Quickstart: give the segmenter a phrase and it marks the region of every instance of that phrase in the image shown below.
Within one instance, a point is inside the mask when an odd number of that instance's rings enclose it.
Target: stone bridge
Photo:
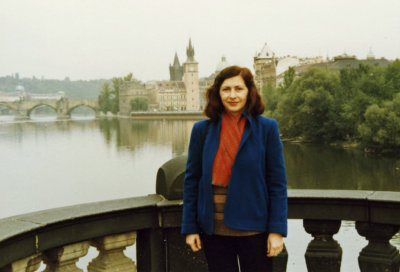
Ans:
[[[5,107],[14,112],[15,116],[15,120],[25,120],[30,119],[30,115],[33,110],[38,107],[43,106],[47,106],[55,110],[57,114],[57,119],[69,119],[73,110],[78,107],[83,106],[89,107],[95,111],[96,116],[98,116],[100,111],[98,101],[94,100],[76,100],[70,101],[65,95],[61,94],[49,94],[43,95],[37,94],[28,96],[24,95],[20,96],[0,96],[0,107]]]

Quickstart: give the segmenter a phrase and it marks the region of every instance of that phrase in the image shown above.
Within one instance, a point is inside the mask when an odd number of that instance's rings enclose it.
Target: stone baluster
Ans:
[[[73,244],[49,250],[45,252],[44,261],[47,266],[44,272],[59,272],[63,271],[74,272],[84,272],[76,266],[76,263],[79,259],[87,254],[90,245],[89,242],[81,242],[79,243]]]
[[[361,250],[358,260],[361,272],[399,272],[400,262],[400,255],[398,250],[390,244],[389,240],[396,234],[399,229],[399,226],[382,224],[377,224],[365,222],[356,222],[356,228],[358,233],[369,241],[368,245]]]
[[[311,234],[314,238],[308,245],[305,256],[308,272],[319,272],[321,271],[328,272],[340,271],[342,252],[341,248],[337,241],[333,239],[333,235],[339,231],[341,224],[341,220],[319,220],[303,219],[303,225],[307,233]]]
[[[123,251],[126,247],[134,244],[136,240],[136,232],[132,232],[128,233],[118,234],[95,239],[91,241],[91,244],[97,248],[100,254],[88,264],[88,272],[110,272],[114,271],[123,272],[136,272],[136,266],[134,262],[129,258],[125,256]]]
[[[42,262],[42,258],[41,254],[36,254],[29,257],[19,260],[16,261],[6,267],[2,269],[0,269],[1,272],[33,272],[37,270],[40,266],[41,260]]]

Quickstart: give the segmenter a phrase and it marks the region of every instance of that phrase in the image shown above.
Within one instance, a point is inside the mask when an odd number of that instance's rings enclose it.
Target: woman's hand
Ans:
[[[196,252],[200,250],[201,248],[201,242],[199,234],[190,234],[186,235],[186,244],[190,246],[193,252]]]
[[[274,257],[278,255],[283,249],[283,238],[281,234],[277,233],[271,233],[268,235],[267,248],[267,256],[270,257]]]

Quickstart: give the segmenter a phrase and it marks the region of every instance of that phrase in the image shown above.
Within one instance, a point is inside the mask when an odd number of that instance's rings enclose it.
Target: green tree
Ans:
[[[134,111],[147,111],[148,109],[148,99],[143,97],[138,97],[131,100],[130,99],[131,110]]]
[[[125,82],[132,81],[133,79],[133,74],[131,73],[126,76],[122,78],[118,77],[114,77],[111,81],[112,85],[112,89],[110,89],[110,83],[106,82],[108,84],[103,84],[101,94],[100,92],[99,101],[100,107],[103,112],[111,111],[111,112],[115,114],[119,112],[119,101],[120,91],[122,86]]]
[[[271,84],[269,83],[265,85],[264,86],[262,90],[262,98],[265,105],[265,111],[266,109],[265,115],[268,116],[273,116],[273,113],[276,109],[278,102],[280,98],[280,90]]]
[[[114,114],[119,112],[119,99],[120,89],[124,81],[122,78],[118,78],[116,77],[112,79],[113,89],[113,97],[111,103],[111,112],[114,113]]]
[[[374,151],[396,150],[400,150],[400,93],[397,93],[392,101],[385,101],[381,106],[374,104],[368,107],[364,115],[365,117],[365,122],[358,127],[361,137],[363,146]]]
[[[104,82],[102,86],[102,89],[98,98],[99,105],[102,112],[106,113],[112,109],[112,104],[111,100],[112,100],[111,96],[112,92],[110,89],[109,84],[109,82]]]
[[[282,87],[285,90],[290,87],[294,80],[296,75],[295,69],[293,67],[289,67],[289,68],[284,74],[284,79]]]
[[[400,92],[400,60],[398,59],[397,59],[386,68],[385,73],[385,79],[388,87],[391,89],[392,93],[396,93]]]
[[[307,139],[318,141],[327,141],[334,137],[343,137],[337,129],[335,122],[338,118],[338,111],[339,103],[335,103],[335,98],[340,97],[339,84],[339,78],[338,73],[319,69],[311,69],[305,73],[302,77],[292,83],[282,96],[278,103],[274,116],[280,123],[281,130],[283,134],[289,137],[305,136]]]
[[[396,60],[386,68],[378,67],[364,63],[360,63],[359,67],[337,71],[322,69],[311,69],[299,77],[295,78],[294,70],[289,69],[285,74],[283,83],[277,88],[271,85],[264,86],[262,94],[266,107],[266,115],[276,118],[280,125],[280,130],[285,137],[303,137],[310,140],[327,142],[338,141],[354,141],[359,142],[365,147],[371,150],[400,150],[400,60]]]

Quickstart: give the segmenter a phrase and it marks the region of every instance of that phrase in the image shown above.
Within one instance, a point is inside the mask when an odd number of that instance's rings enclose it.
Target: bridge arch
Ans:
[[[39,103],[35,105],[27,110],[27,115],[29,118],[31,114],[33,110],[34,110],[40,107],[45,106],[50,108],[54,110],[57,115],[58,111],[57,113],[57,107],[55,107],[55,106],[48,103]]]
[[[85,103],[80,103],[82,104],[78,104],[73,106],[68,109],[67,114],[68,115],[70,116],[72,112],[73,111],[78,108],[83,107],[92,109],[95,114],[98,110],[97,108],[91,105],[89,105]]]
[[[12,111],[14,114],[15,115],[17,114],[18,110],[16,107],[14,107],[8,103],[4,103],[0,102],[0,108],[6,108]]]

